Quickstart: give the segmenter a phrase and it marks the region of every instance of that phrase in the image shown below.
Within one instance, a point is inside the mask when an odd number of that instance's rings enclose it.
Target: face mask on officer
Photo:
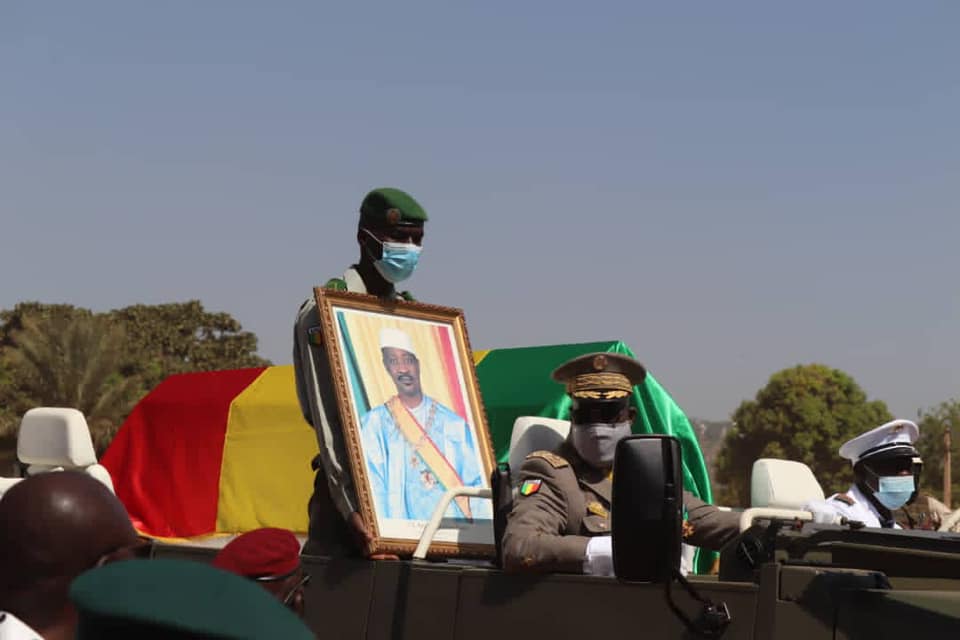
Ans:
[[[386,281],[396,284],[410,277],[417,266],[422,248],[412,243],[400,243],[381,240],[367,229],[363,229],[368,235],[382,247],[381,258],[374,260],[374,266],[380,274]]]
[[[907,503],[915,491],[915,484],[913,475],[907,475],[903,476],[881,476],[878,480],[878,490],[875,494],[878,501],[891,511],[898,509]]]
[[[917,487],[916,480],[922,466],[922,462],[918,455],[898,455],[885,458],[862,461],[859,469],[855,466],[855,473],[872,493],[878,502],[890,511],[894,511],[909,503],[916,494]],[[911,446],[911,452],[915,453]]]
[[[594,403],[580,401],[571,411],[571,444],[583,460],[593,467],[602,469],[612,467],[617,444],[624,438],[630,435],[636,411],[625,402],[621,403],[600,402]]]

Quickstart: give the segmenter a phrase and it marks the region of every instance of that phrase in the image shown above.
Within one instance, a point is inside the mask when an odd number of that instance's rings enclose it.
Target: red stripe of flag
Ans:
[[[137,405],[122,426],[101,461],[111,474],[116,491],[138,529],[152,535],[170,537],[198,536],[214,532],[218,507],[220,474],[229,409],[233,399],[259,376],[266,368],[251,368],[238,370],[185,374],[168,377]]]

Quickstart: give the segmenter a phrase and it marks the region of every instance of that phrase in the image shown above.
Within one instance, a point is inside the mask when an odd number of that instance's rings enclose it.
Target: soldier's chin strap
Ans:
[[[671,590],[672,580],[664,580],[665,592],[668,605],[673,612],[684,624],[691,633],[699,637],[714,639],[721,637],[731,621],[731,617],[726,602],[715,603],[700,595],[686,579],[678,569],[674,568],[672,577],[676,579],[692,598],[701,603],[701,610],[696,620],[692,620],[673,600]]]

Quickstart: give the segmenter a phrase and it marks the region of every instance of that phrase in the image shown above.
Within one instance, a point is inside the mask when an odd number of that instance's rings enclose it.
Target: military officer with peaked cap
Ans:
[[[310,520],[309,538],[304,548],[304,554],[337,554],[364,549],[373,536],[359,514],[356,492],[348,465],[336,398],[314,297],[310,296],[300,307],[294,329],[293,357],[297,395],[304,418],[316,431],[320,452],[313,465],[317,473],[309,506]],[[327,281],[325,288],[376,295],[380,298],[414,300],[409,292],[396,290],[396,285],[410,277],[419,261],[427,213],[411,195],[396,188],[378,188],[368,193],[362,201],[356,239],[360,248],[360,259],[340,277]],[[334,509],[343,517],[336,519]]]
[[[558,572],[613,575],[610,518],[612,491],[612,465],[617,442],[630,434],[637,410],[629,405],[633,386],[643,382],[646,372],[640,363],[630,357],[608,353],[594,353],[578,357],[562,365],[553,372],[553,379],[565,384],[572,401],[570,431],[567,440],[555,451],[538,451],[529,455],[519,471],[519,493],[509,516],[503,539],[503,557],[505,570],[523,572]],[[739,533],[739,521],[736,513],[720,511],[684,490],[684,501],[688,516],[683,528],[686,543],[718,550]]]
[[[912,421],[900,419],[891,421],[846,442],[839,449],[840,456],[850,461],[853,466],[855,482],[846,493],[838,493],[823,501],[813,501],[805,505],[804,509],[812,512],[817,523],[840,524],[843,519],[860,522],[869,527],[900,528],[895,521],[893,512],[916,499],[922,461],[914,445],[919,435],[919,427]]]

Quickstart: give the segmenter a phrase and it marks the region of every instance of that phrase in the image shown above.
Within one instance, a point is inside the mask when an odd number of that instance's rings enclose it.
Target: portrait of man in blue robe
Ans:
[[[410,336],[398,329],[385,328],[380,331],[380,346],[384,366],[396,386],[397,394],[365,414],[361,420],[361,438],[376,511],[379,517],[391,519],[428,520],[447,489],[455,486],[486,487],[472,431],[462,416],[423,393],[421,385],[420,361]],[[492,519],[492,507],[488,500],[462,497],[453,500],[444,517],[460,519]]]

